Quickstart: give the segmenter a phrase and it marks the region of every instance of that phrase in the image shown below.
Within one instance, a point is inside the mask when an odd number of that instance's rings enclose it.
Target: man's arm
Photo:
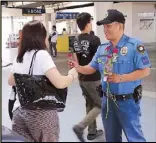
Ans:
[[[96,72],[96,69],[95,69],[89,65],[83,66],[78,65],[76,66],[75,67],[77,71],[78,72],[82,74],[87,75],[92,74]]]
[[[79,73],[87,75],[92,74],[96,72],[96,69],[93,68],[89,65],[84,66],[80,66],[78,60],[76,53],[73,53],[74,59],[74,61],[71,61],[75,68],[76,68],[77,72],[79,72]]]
[[[87,75],[92,74],[96,72],[96,70],[100,69],[98,67],[98,59],[97,61],[99,53],[99,48],[101,47],[99,47],[92,60],[88,65],[84,66],[81,66],[77,63],[79,62],[73,61],[71,61],[76,69],[77,71],[78,72],[82,74],[83,74]]]
[[[150,68],[144,68],[146,69],[138,70],[137,70],[131,73],[127,74],[117,75],[119,74],[113,74],[109,76],[108,77],[108,82],[115,83],[123,82],[127,82],[139,80],[145,78],[147,76],[149,76],[150,72]]]
[[[134,81],[137,80],[145,78],[145,77],[150,75],[150,68],[146,68],[144,69],[135,71],[129,74],[126,74],[122,75],[121,79],[122,78],[123,79],[122,82]]]

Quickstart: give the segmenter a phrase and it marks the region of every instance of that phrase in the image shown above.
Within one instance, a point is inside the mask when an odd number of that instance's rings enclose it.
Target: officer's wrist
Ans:
[[[119,75],[119,81],[120,83],[123,82],[123,75]]]
[[[81,67],[80,65],[76,65],[75,67],[78,72],[80,71]]]

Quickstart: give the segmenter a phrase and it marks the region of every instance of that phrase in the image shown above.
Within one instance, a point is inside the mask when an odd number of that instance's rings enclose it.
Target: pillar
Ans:
[[[51,27],[50,27],[50,32],[51,32],[52,28],[53,25],[56,25],[56,20],[55,17],[56,17],[56,13],[54,12],[54,10],[52,10],[52,12],[51,12],[51,25],[50,25]],[[56,28],[57,28],[57,27]],[[57,30],[57,29],[56,29]]]
[[[11,29],[12,35],[14,32],[14,27],[13,16],[11,16]]]
[[[114,6],[113,2],[94,2],[94,17],[93,17],[94,19],[93,26],[95,30],[95,34],[100,38],[102,44],[103,43],[107,41],[105,37],[104,32],[103,26],[97,26],[96,23],[97,21],[102,20],[106,16],[108,8],[109,9],[113,9],[114,7]]]
[[[49,22],[48,14],[44,14],[42,15],[43,17],[43,23],[48,33],[49,33],[49,25],[48,20]]]

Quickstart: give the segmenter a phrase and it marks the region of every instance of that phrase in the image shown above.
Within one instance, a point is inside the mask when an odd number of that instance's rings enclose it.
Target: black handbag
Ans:
[[[34,55],[33,55],[29,71],[29,74],[20,74],[16,73],[14,74],[17,91],[21,107],[28,109],[33,109],[31,110],[38,109],[56,109],[61,112],[62,111],[64,110],[67,96],[67,88],[61,89],[57,89],[49,80],[45,75],[33,75],[33,67],[35,58],[38,51],[35,51]]]

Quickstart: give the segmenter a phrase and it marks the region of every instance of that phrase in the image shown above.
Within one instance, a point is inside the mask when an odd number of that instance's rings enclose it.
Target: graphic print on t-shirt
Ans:
[[[77,41],[76,40],[73,42],[74,50],[76,53],[81,53],[82,51],[82,50]]]
[[[84,57],[88,57],[87,56],[89,53],[89,48],[90,42],[87,40],[81,40],[80,42],[81,46],[79,46],[78,42],[75,40],[73,43],[74,49],[76,53],[82,53],[83,58]]]
[[[87,57],[87,56],[89,53],[89,46],[90,42],[87,40],[81,40],[81,44],[83,49],[83,55],[81,56]]]

